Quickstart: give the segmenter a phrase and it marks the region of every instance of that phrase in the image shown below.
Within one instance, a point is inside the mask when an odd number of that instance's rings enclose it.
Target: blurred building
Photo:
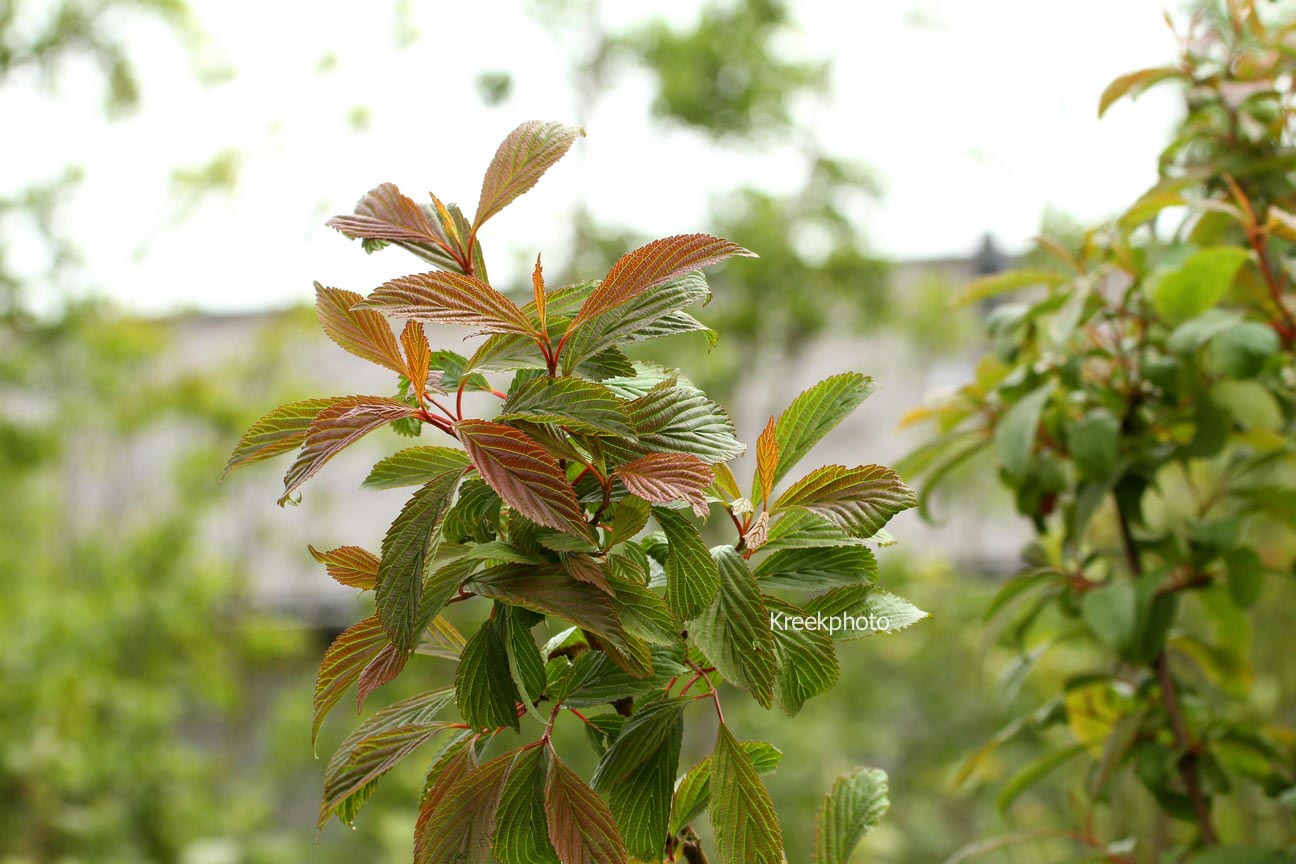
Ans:
[[[412,441],[383,430],[339,455],[304,487],[302,504],[281,509],[276,505],[287,456],[242,470],[227,478],[208,530],[211,544],[242,561],[248,595],[258,607],[329,629],[355,621],[355,592],[331,582],[306,551],[308,542],[322,549],[350,543],[377,551],[385,529],[408,495],[408,490],[357,491],[372,462],[400,447],[420,443],[439,443],[428,436]],[[924,350],[909,334],[881,328],[864,337],[826,336],[805,347],[797,363],[774,374],[752,374],[731,406],[741,439],[751,442],[770,414],[779,412],[792,394],[838,371],[859,370],[879,381],[881,389],[806,458],[806,465],[893,463],[928,436],[927,429],[897,430],[901,417],[930,394],[968,381],[976,349],[960,354]],[[998,497],[995,484],[980,484],[975,498],[945,501],[935,509],[940,524],[929,524],[912,511],[901,515],[889,527],[900,543],[891,554],[938,556],[974,573],[1011,571],[1025,536],[1006,499]],[[289,328],[280,352],[289,359],[286,375],[299,396],[390,393],[391,374],[340,351],[312,327]],[[202,352],[188,352],[179,361],[219,370],[282,327],[283,312],[245,315],[193,315],[175,319],[176,344],[204,346]],[[976,256],[902,262],[893,266],[891,290],[902,293],[935,279],[955,286],[1003,266],[1003,259],[988,241]],[[145,463],[165,441],[134,441],[119,466],[121,475],[104,482],[139,483],[130,465]],[[468,331],[438,327],[438,344],[454,348]],[[497,408],[493,398],[469,395],[486,416]],[[746,460],[739,472],[752,470]]]

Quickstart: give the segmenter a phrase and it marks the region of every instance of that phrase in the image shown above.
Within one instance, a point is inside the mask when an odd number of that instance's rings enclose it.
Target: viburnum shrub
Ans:
[[[724,239],[698,233],[654,241],[621,257],[603,279],[550,290],[537,257],[531,302],[521,306],[488,284],[478,229],[528,188],[584,133],[561,124],[530,122],[506,137],[486,173],[474,219],[435,198],[423,207],[384,183],[330,225],[372,250],[394,243],[437,269],[388,281],[367,296],[316,285],[320,326],[339,346],[400,376],[397,396],[336,396],[293,403],[266,414],[241,440],[228,463],[233,469],[300,447],[286,476],[283,503],[341,449],[385,425],[412,436],[429,426],[455,443],[405,448],[376,464],[365,488],[416,487],[374,554],[354,545],[313,553],[337,582],[373,593],[375,612],[340,635],[327,650],[316,684],[314,732],[354,683],[359,702],[404,671],[435,676],[414,654],[457,660],[453,685],[428,691],[375,712],[346,739],[326,767],[320,827],[334,814],[350,824],[383,773],[413,754],[431,762],[413,838],[416,862],[483,862],[489,855],[503,864],[707,860],[692,824],[707,811],[719,860],[728,864],[783,861],[780,823],[759,775],[775,769],[781,754],[769,743],[740,740],[724,719],[720,686],[726,682],[791,715],[838,679],[837,643],[866,634],[858,628],[818,629],[821,622],[866,620],[874,629],[899,630],[924,616],[916,607],[875,587],[877,563],[868,543],[884,543],[883,525],[917,501],[893,470],[875,465],[819,467],[777,494],[775,488],[820,439],[875,390],[871,378],[838,374],[805,391],[758,436],[754,484],[745,496],[728,464],[744,451],[725,412],[674,370],[627,359],[622,347],[648,339],[709,330],[685,310],[710,296],[701,269],[750,252]],[[887,808],[885,774],[863,768],[837,780],[819,812],[815,861],[842,864]],[[677,778],[686,710],[699,701],[719,719],[714,753]],[[555,752],[551,731],[563,718],[582,724],[600,761],[588,783]],[[461,324],[486,335],[471,357],[429,347],[425,324]],[[466,639],[439,613],[458,602],[480,606],[481,622]],[[499,412],[489,419],[465,416],[462,396],[468,390],[498,396]],[[733,541],[708,550],[698,526],[718,507]],[[510,374],[502,391],[487,378],[490,373]],[[397,338],[386,316],[405,320]]]
[[[1029,569],[1005,584],[986,616],[1020,655],[1016,677],[1037,666],[1063,670],[1053,695],[1012,722],[968,764],[969,771],[998,745],[1028,729],[1043,734],[1053,747],[1007,782],[999,799],[1004,809],[1038,781],[1078,760],[1085,770],[1070,773],[1076,831],[1058,832],[1083,844],[1082,861],[1274,862],[1288,860],[1260,847],[1291,844],[1296,793],[1296,733],[1283,723],[1272,682],[1259,692],[1251,653],[1263,596],[1291,578],[1296,524],[1296,295],[1291,278],[1296,242],[1292,89],[1296,26],[1262,22],[1253,4],[1241,0],[1217,17],[1198,17],[1182,37],[1179,63],[1125,75],[1106,89],[1100,108],[1162,80],[1181,84],[1189,113],[1161,161],[1161,179],[1115,221],[1087,233],[1074,249],[1044,241],[1054,264],[991,276],[971,284],[962,299],[975,302],[1030,288],[1024,300],[997,304],[988,317],[994,350],[980,361],[973,382],[918,416],[934,422],[941,434],[909,460],[933,485],[974,454],[987,453],[1037,535],[1026,552]],[[1290,653],[1290,610],[1269,614]]]

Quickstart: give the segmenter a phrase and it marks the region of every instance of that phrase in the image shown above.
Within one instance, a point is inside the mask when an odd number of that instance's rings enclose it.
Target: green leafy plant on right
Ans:
[[[995,632],[1020,654],[1019,668],[1048,667],[1061,685],[1052,696],[1008,725],[964,766],[967,777],[1001,744],[1031,729],[1057,744],[1006,782],[998,799],[1003,810],[1050,775],[1067,772],[1074,830],[1056,833],[1079,845],[1081,861],[1279,862],[1296,839],[1296,731],[1281,722],[1292,706],[1254,697],[1257,672],[1251,661],[1252,624],[1271,580],[1291,580],[1296,541],[1296,299],[1291,276],[1296,246],[1292,81],[1296,26],[1262,21],[1252,3],[1234,2],[1224,12],[1197,16],[1182,37],[1179,63],[1123,75],[1104,92],[1099,110],[1160,81],[1178,82],[1186,96],[1188,115],[1161,160],[1161,180],[1119,218],[1085,234],[1075,249],[1043,240],[1051,265],[990,276],[970,284],[961,301],[994,304],[988,316],[993,350],[979,361],[973,382],[910,419],[933,423],[939,435],[908,458],[908,469],[926,477],[924,495],[973,457],[988,456],[1036,534],[1026,551],[1029,568],[1006,583],[986,614]]]

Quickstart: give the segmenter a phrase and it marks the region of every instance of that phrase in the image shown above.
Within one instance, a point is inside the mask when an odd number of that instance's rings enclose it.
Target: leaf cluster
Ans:
[[[800,460],[875,390],[872,380],[855,372],[834,376],[800,394],[759,436],[752,486],[745,492],[727,464],[745,452],[725,411],[675,370],[628,360],[623,345],[707,328],[687,311],[710,297],[702,269],[751,252],[706,233],[654,240],[620,257],[602,279],[550,289],[537,257],[530,302],[520,306],[488,283],[478,229],[534,183],[584,133],[559,123],[523,123],[503,141],[487,172],[473,219],[435,197],[423,206],[384,183],[328,224],[372,250],[400,245],[434,269],[386,281],[366,296],[316,284],[320,326],[338,346],[399,376],[396,396],[332,396],[282,405],[258,421],[235,447],[229,470],[296,450],[280,503],[285,503],[338,452],[383,426],[412,435],[429,426],[451,439],[450,446],[409,446],[373,466],[366,488],[414,488],[374,554],[357,545],[312,552],[337,582],[373,594],[375,612],[339,635],[325,654],[316,685],[314,731],[354,686],[359,706],[421,654],[455,661],[454,683],[381,709],[362,722],[328,763],[319,821],[352,821],[384,772],[436,741],[415,831],[415,861],[608,862],[675,860],[701,853],[693,820],[709,813],[720,862],[782,862],[780,822],[759,775],[773,769],[779,754],[769,743],[739,741],[724,720],[720,687],[727,683],[791,715],[838,680],[837,642],[864,633],[778,629],[772,616],[879,615],[898,631],[926,614],[877,587],[874,553],[889,519],[918,502],[893,470],[875,465],[822,467],[784,484]],[[821,808],[817,861],[842,863],[886,808],[884,775],[868,769],[839,780]],[[681,774],[679,762],[686,708],[699,701],[714,708],[720,722],[714,755]],[[562,715],[583,722],[600,763],[589,783],[566,764],[553,745],[552,728]],[[466,325],[484,337],[469,357],[429,346],[427,325]],[[732,542],[708,549],[700,525],[718,508],[737,535]],[[473,602],[483,614],[475,630],[465,636],[442,615],[448,605]],[[465,415],[462,396],[467,390],[494,394],[500,411],[489,419]],[[528,740],[507,748],[510,731]],[[499,390],[488,376],[509,375]],[[387,317],[404,321],[398,336]]]

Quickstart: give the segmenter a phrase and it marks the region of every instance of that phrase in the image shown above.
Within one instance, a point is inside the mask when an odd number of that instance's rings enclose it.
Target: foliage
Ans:
[[[217,495],[209,468],[244,417],[248,370],[231,365],[220,380],[189,372],[157,373],[174,350],[168,324],[121,317],[95,304],[73,304],[55,321],[37,321],[19,313],[0,320],[0,386],[13,409],[0,418],[0,613],[0,671],[6,683],[0,695],[0,799],[0,858],[6,861],[179,861],[215,838],[228,838],[247,861],[258,861],[268,841],[262,771],[244,771],[236,781],[226,771],[236,748],[224,740],[199,737],[195,717],[230,725],[252,720],[250,673],[304,653],[298,632],[243,607],[242,584],[232,556],[213,554],[206,540]]]
[[[677,32],[659,21],[646,26],[619,41],[659,74],[660,88],[652,110],[658,115],[721,137],[767,135],[792,128],[792,97],[803,91],[820,92],[827,86],[828,64],[781,59],[771,48],[773,37],[789,25],[788,5],[780,0],[747,0],[730,5],[707,4],[694,28]]]
[[[1188,115],[1162,158],[1160,181],[1114,222],[1085,233],[1075,249],[1046,241],[1047,267],[990,276],[968,287],[965,301],[997,301],[989,317],[994,350],[980,361],[973,382],[913,419],[933,422],[940,435],[907,460],[933,487],[959,464],[980,455],[990,458],[1037,535],[1025,553],[1030,568],[1006,583],[986,613],[992,629],[1021,654],[1016,676],[1038,666],[1055,676],[1053,695],[1015,720],[968,761],[966,777],[999,745],[1027,730],[1053,735],[1054,748],[1024,767],[1000,789],[999,804],[1005,810],[1048,776],[1065,771],[1079,780],[1071,797],[1082,861],[1285,861],[1252,843],[1288,849],[1296,836],[1290,809],[1296,794],[1292,732],[1270,702],[1255,699],[1251,625],[1292,572],[1296,457],[1292,428],[1296,410],[1296,303],[1289,270],[1296,243],[1290,81],[1295,25],[1263,22],[1250,3],[1236,2],[1224,17],[1201,16],[1183,36],[1180,63],[1123,76],[1104,92],[1099,110],[1156,82],[1177,81],[1187,97]]]
[[[418,486],[373,555],[354,547],[314,552],[340,582],[374,592],[375,612],[339,636],[327,651],[316,683],[315,727],[354,684],[358,703],[402,673],[416,654],[458,659],[453,688],[424,692],[372,714],[329,761],[319,820],[352,822],[384,772],[428,743],[437,742],[414,831],[415,861],[484,860],[488,852],[503,863],[705,859],[693,821],[707,809],[721,862],[779,862],[784,854],[779,819],[759,774],[769,768],[770,744],[738,741],[724,717],[719,686],[727,681],[767,709],[776,703],[790,716],[838,679],[837,641],[866,634],[775,623],[810,616],[868,617],[884,633],[910,625],[926,614],[874,585],[876,566],[868,546],[891,517],[917,503],[895,472],[877,465],[817,468],[776,495],[776,486],[808,451],[873,391],[872,380],[854,373],[835,376],[798,395],[758,438],[756,479],[746,497],[727,464],[744,451],[724,410],[674,370],[626,359],[622,345],[706,328],[685,310],[710,296],[701,269],[751,252],[705,233],[667,237],[622,255],[602,279],[550,290],[537,257],[532,302],[520,307],[488,284],[478,228],[526,190],[584,133],[561,124],[530,122],[508,135],[488,168],[474,219],[436,198],[422,207],[385,183],[329,224],[373,250],[397,244],[438,269],[391,280],[364,297],[317,285],[319,323],[342,348],[399,374],[398,396],[341,396],[286,405],[267,414],[240,441],[229,461],[231,470],[300,447],[285,479],[284,502],[334,455],[372,430],[389,425],[414,434],[429,425],[463,447],[413,446],[377,464],[367,486]],[[842,861],[887,807],[882,772],[863,770],[840,780],[821,808],[816,861]],[[685,710],[699,700],[714,706],[718,724],[715,753],[677,781]],[[566,714],[584,723],[599,764],[588,784],[556,752],[553,727]],[[430,349],[426,323],[465,325],[486,336],[471,357]],[[722,509],[737,533],[736,541],[707,550],[695,520]],[[466,638],[442,616],[450,605],[477,601],[485,616]],[[495,395],[503,404],[492,420],[466,416],[462,396],[471,390]],[[507,749],[507,732],[521,734],[527,717],[542,730],[534,741]],[[501,392],[486,374],[513,373]],[[406,321],[397,338],[383,313]],[[437,719],[454,702],[459,721]]]

